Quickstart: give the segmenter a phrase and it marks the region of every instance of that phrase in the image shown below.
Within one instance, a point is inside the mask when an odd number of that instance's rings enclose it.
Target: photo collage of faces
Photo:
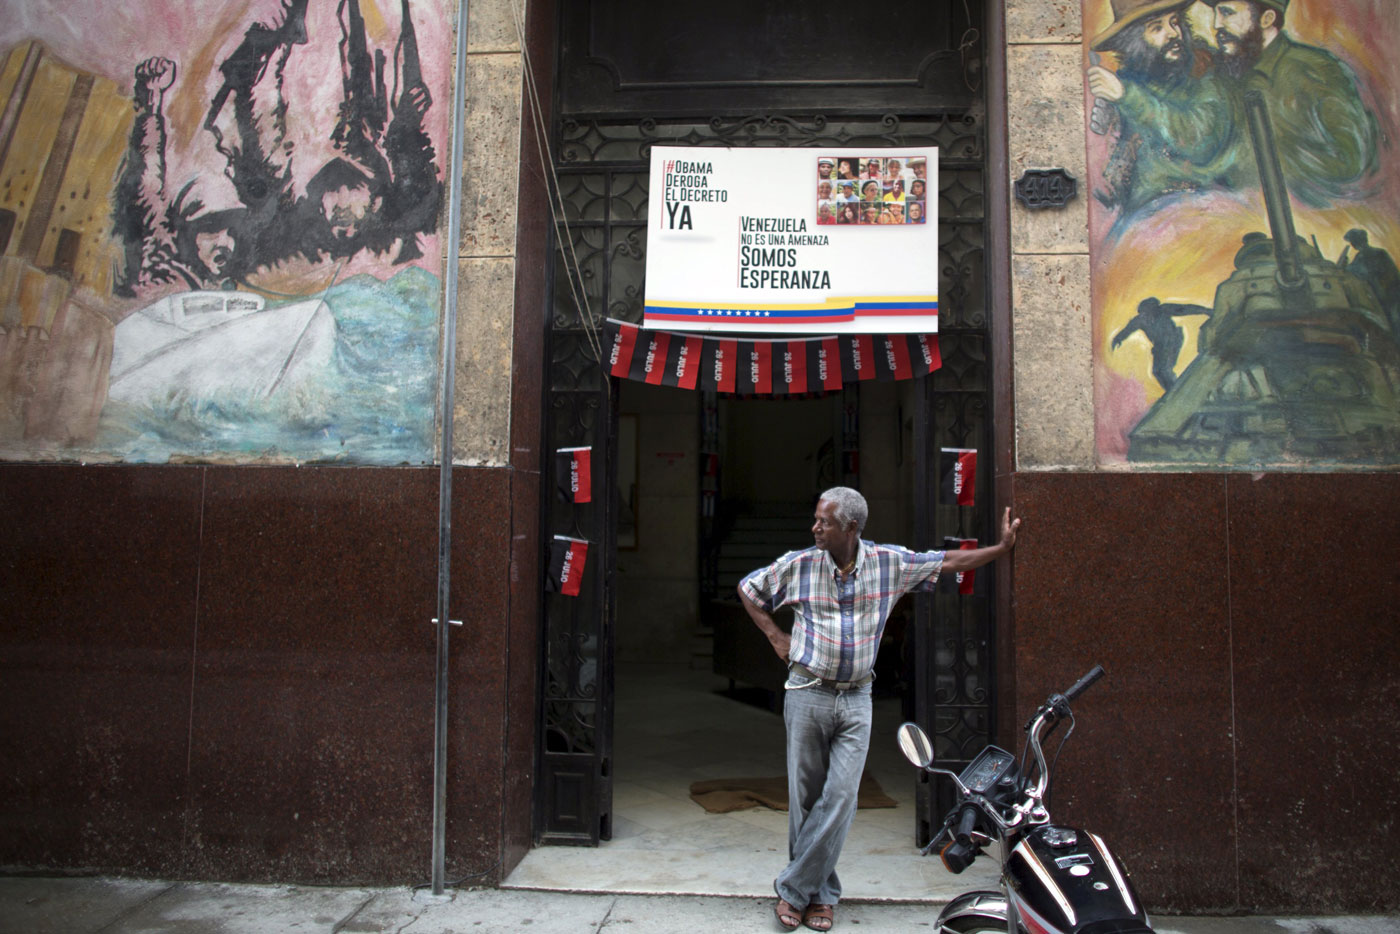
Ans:
[[[927,162],[926,157],[883,157],[819,156],[818,161],[817,202],[817,224],[889,225],[922,224],[926,222],[928,193]]]

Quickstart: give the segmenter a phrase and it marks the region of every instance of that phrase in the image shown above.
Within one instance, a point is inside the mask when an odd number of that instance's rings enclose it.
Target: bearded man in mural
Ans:
[[[1293,40],[1283,29],[1290,0],[1201,0],[1213,8],[1213,22],[1218,48],[1216,70],[1231,89],[1236,124],[1243,124],[1243,94],[1255,90],[1264,95],[1284,174],[1291,193],[1307,204],[1320,207],[1339,199],[1362,199],[1369,194],[1363,183],[1379,171],[1377,118],[1362,103],[1355,76],[1336,56],[1325,50]],[[1231,161],[1248,170],[1254,160],[1246,137],[1242,149]]]
[[[1113,0],[1114,23],[1091,41],[1091,49],[1105,58],[1103,63],[1087,68],[1086,79],[1095,99],[1112,104],[1115,116],[1103,130],[1118,137],[1103,172],[1104,186],[1095,193],[1104,206],[1120,209],[1120,218],[1132,214],[1156,198],[1168,194],[1230,184],[1228,156],[1234,145],[1237,131],[1227,90],[1213,70],[1207,53],[1198,52],[1183,11],[1195,0]],[[1116,58],[1116,70],[1107,65]]]
[[[114,200],[114,229],[125,245],[125,266],[116,291],[128,296],[147,286],[181,281],[189,287],[231,287],[257,271],[298,256],[307,260],[346,259],[366,250],[381,255],[400,245],[394,261],[401,264],[422,256],[416,237],[436,229],[443,193],[433,146],[423,125],[432,101],[423,78],[407,0],[402,0],[402,27],[395,58],[398,95],[391,108],[384,80],[385,54],[379,49],[371,57],[359,0],[341,0],[337,12],[343,96],[335,125],[327,137],[339,155],[332,158],[310,179],[302,196],[294,191],[283,77],[294,48],[312,42],[306,27],[307,0],[284,0],[280,22],[251,24],[238,47],[219,66],[223,81],[203,121],[241,205],[207,213],[202,201],[188,197],[196,181],[186,184],[172,201],[165,198],[167,128],[163,102],[176,77],[176,63],[159,57],[142,62],[135,70],[136,118]]]

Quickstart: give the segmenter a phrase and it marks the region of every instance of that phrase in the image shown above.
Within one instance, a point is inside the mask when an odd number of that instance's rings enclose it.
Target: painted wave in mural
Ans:
[[[97,447],[129,463],[231,457],[242,463],[275,451],[277,461],[344,462],[381,465],[430,462],[433,456],[438,347],[437,306],[441,280],[418,267],[409,267],[385,283],[364,274],[332,286],[321,300],[268,301],[258,310],[221,325],[228,328],[292,311],[285,333],[267,335],[261,370],[231,362],[225,370],[203,366],[204,379],[185,378],[162,383],[180,388],[175,392],[136,392],[122,389],[133,382],[131,367],[122,365],[123,334],[119,324],[111,393],[98,426]],[[198,345],[187,346],[186,358],[168,364],[176,372],[207,364]],[[313,319],[322,301],[330,319],[322,325]],[[325,365],[314,365],[324,355]]]

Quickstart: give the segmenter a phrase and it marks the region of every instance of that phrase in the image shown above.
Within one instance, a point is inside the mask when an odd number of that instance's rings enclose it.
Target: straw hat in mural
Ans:
[[[1254,0],[1254,2],[1260,5],[1272,8],[1285,13],[1289,4],[1289,0]],[[1214,7],[1220,2],[1225,2],[1225,0],[1200,0],[1207,5]]]
[[[1191,5],[1196,0],[1111,0],[1111,6],[1114,16],[1113,24],[1093,39],[1090,47],[1095,51],[1099,51],[1126,27],[1153,17],[1182,10]]]

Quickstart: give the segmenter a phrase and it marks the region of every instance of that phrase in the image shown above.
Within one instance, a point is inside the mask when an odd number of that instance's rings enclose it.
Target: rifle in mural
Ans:
[[[1248,232],[1234,258],[1235,272],[1217,288],[1211,318],[1200,328],[1197,356],[1129,434],[1129,460],[1141,462],[1247,465],[1298,462],[1392,463],[1400,449],[1400,342],[1367,282],[1322,257],[1320,248],[1298,236],[1266,106],[1259,92],[1245,94],[1248,128],[1258,165],[1270,234]]]
[[[309,43],[306,23],[307,0],[284,0],[280,25],[251,24],[239,46],[219,66],[224,80],[212,102],[202,127],[213,135],[216,149],[228,160],[227,174],[251,215],[249,222],[263,228],[271,224],[282,203],[290,197],[291,173],[290,162],[279,155],[287,136],[287,103],[283,96],[283,75],[293,47]],[[236,142],[228,140],[220,127],[221,117],[232,97]],[[270,138],[264,139],[257,115],[260,108],[266,108],[270,121]],[[257,94],[270,94],[273,100],[259,104]],[[264,80],[269,67],[274,71],[274,81]]]

